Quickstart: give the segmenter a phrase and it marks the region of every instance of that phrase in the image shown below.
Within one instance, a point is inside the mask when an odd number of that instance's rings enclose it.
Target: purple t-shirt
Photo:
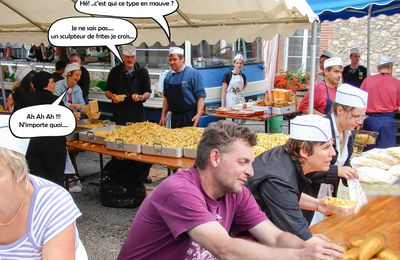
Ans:
[[[118,257],[119,260],[136,259],[214,259],[213,255],[193,241],[186,232],[204,223],[217,221],[230,233],[238,234],[248,230],[267,219],[265,215],[260,209],[254,198],[245,186],[239,194],[228,194],[217,201],[209,197],[203,190],[200,183],[199,172],[193,167],[189,169],[181,171],[168,178],[148,196],[142,204],[134,220],[125,242]]]

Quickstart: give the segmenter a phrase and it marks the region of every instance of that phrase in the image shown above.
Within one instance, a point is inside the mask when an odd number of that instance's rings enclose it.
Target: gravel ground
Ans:
[[[82,191],[78,193],[71,193],[83,216],[77,219],[77,224],[80,236],[88,254],[89,260],[115,260],[122,246],[137,209],[130,209],[110,208],[102,206],[100,202],[100,193],[98,185],[100,174],[91,175],[99,171],[99,157],[97,153],[85,152],[80,152],[77,157],[77,161],[79,173],[83,180],[82,182],[83,186]],[[150,173],[150,177],[154,180],[154,183],[145,187],[149,193],[160,181],[156,181],[167,176],[167,170],[158,166],[153,166]],[[107,162],[112,157],[104,156],[104,162]]]

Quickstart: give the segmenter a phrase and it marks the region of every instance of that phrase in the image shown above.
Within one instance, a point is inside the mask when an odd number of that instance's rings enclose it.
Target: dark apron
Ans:
[[[145,121],[145,114],[143,104],[140,102],[133,102],[132,98],[132,94],[141,94],[139,86],[139,75],[138,71],[134,71],[133,74],[129,74],[123,71],[120,77],[119,84],[121,86],[123,86],[124,93],[117,93],[120,94],[126,94],[126,97],[124,101],[114,105],[113,121],[120,125],[126,125],[127,122],[133,122],[133,123]]]
[[[171,77],[169,78],[168,87],[168,93],[169,93],[167,97],[169,110],[172,112],[171,123],[171,128],[179,128],[187,126],[193,126],[192,118],[196,115],[197,111],[197,107],[196,106],[187,105],[184,98],[184,93],[182,84],[182,80],[184,76],[185,69],[181,74],[178,84],[170,84]]]
[[[389,112],[387,113],[369,113],[367,118],[364,120],[363,129],[365,130],[378,132],[379,133],[376,141],[376,145],[368,145],[366,149],[367,150],[374,148],[381,148],[396,147],[396,133],[397,129],[396,124],[394,119],[395,113],[393,112]]]
[[[327,84],[326,86],[326,82],[324,79],[324,83],[326,91],[327,97],[326,106],[324,112],[325,115],[327,115],[331,110],[333,103],[330,99],[328,88]]]

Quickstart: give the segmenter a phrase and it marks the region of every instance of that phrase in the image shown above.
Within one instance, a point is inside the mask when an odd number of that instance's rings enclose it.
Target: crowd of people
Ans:
[[[290,121],[290,137],[286,144],[266,151],[255,158],[251,148],[257,143],[256,135],[247,127],[223,120],[211,124],[205,129],[197,148],[197,154],[193,167],[179,171],[162,182],[141,204],[117,259],[223,259],[227,258],[252,259],[328,259],[343,258],[344,249],[320,234],[312,234],[309,227],[322,220],[330,213],[323,198],[337,195],[339,183],[346,185],[348,179],[358,179],[357,171],[351,167],[350,160],[354,139],[354,129],[361,128],[379,132],[376,146],[381,148],[395,146],[394,114],[400,107],[400,82],[392,76],[393,60],[388,56],[382,56],[378,62],[378,75],[367,76],[366,68],[360,65],[360,52],[356,47],[350,50],[351,64],[344,67],[343,61],[327,51],[322,52],[320,58],[321,72],[317,75],[314,96],[314,114],[308,115],[310,101],[308,92],[298,107],[302,114]],[[82,214],[65,188],[64,174],[69,160],[65,137],[34,137],[29,140],[14,137],[8,127],[10,114],[0,114],[0,254],[0,259],[24,258],[28,254],[30,259],[88,259],[74,221]],[[17,68],[15,87],[7,102],[8,108],[14,111],[30,106],[52,103],[65,92],[61,105],[71,108],[78,120],[88,102],[89,74],[81,64],[79,55],[71,54],[69,63],[58,60],[54,74],[44,71],[36,72],[27,67]],[[163,102],[160,125],[175,128],[198,125],[203,111],[206,94],[202,79],[197,70],[185,65],[184,50],[178,47],[171,47],[168,56],[171,69],[163,81]],[[113,105],[113,121],[120,125],[130,122],[144,122],[146,117],[143,103],[150,98],[151,86],[148,70],[136,62],[136,48],[131,45],[123,45],[121,51],[123,62],[110,70],[106,84],[105,95]],[[242,91],[247,87],[246,75],[242,72],[244,57],[238,53],[234,58],[234,68],[226,73],[222,80],[221,106],[231,106],[243,101]],[[146,181],[151,165],[135,162],[129,166],[140,178],[123,178],[126,185],[138,185]],[[113,167],[128,167],[122,161],[112,158]]]

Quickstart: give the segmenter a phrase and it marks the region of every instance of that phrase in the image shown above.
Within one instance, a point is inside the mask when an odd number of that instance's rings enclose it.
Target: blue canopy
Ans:
[[[359,17],[367,16],[370,9],[371,17],[377,16],[383,14],[388,16],[396,14],[400,12],[400,0],[374,0],[376,1],[368,0],[337,0],[333,1],[329,0],[306,0],[312,9],[319,17],[320,21],[333,21],[337,19],[348,19],[352,17],[360,18]]]

